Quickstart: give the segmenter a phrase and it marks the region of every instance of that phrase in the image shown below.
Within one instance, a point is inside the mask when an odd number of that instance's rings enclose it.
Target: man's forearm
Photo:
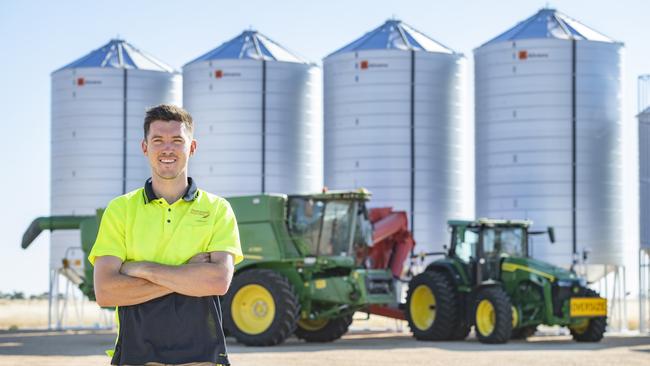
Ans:
[[[97,303],[101,306],[125,306],[139,304],[174,292],[168,288],[159,285],[142,278],[133,277],[121,274],[113,274],[109,280],[103,283],[101,290],[96,289],[96,293]]]
[[[170,266],[153,263],[144,263],[142,262],[138,264],[138,269],[127,273],[132,276],[139,277],[143,279],[172,290],[174,292],[190,296],[206,296],[221,295],[225,294],[229,286],[232,275],[226,266],[221,263],[190,263],[179,266]]]

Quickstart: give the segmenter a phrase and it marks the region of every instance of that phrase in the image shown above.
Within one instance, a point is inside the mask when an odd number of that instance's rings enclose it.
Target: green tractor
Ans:
[[[539,324],[567,326],[575,340],[581,342],[596,342],[602,339],[607,323],[607,302],[594,291],[586,287],[586,281],[570,271],[528,257],[528,236],[547,233],[529,231],[532,222],[525,220],[500,220],[480,219],[475,221],[449,221],[451,232],[451,243],[443,258],[430,263],[424,271],[410,280],[406,306],[406,318],[415,338],[422,340],[461,340],[467,337],[473,325],[479,341],[485,343],[505,343],[510,339],[525,338],[533,334]],[[549,228],[548,232],[551,242],[555,242],[553,229]]]
[[[346,333],[356,311],[375,305],[395,303],[392,273],[385,269],[365,269],[359,254],[373,243],[373,230],[365,203],[371,196],[366,190],[288,196],[266,194],[227,198],[237,217],[244,259],[237,267],[229,292],[222,298],[223,322],[225,331],[245,345],[266,346],[278,344],[293,334],[308,342],[328,342],[339,338]],[[72,216],[44,217],[35,219],[23,237],[23,248],[27,248],[42,230],[81,229],[82,247],[87,256],[93,244],[97,231],[97,224],[103,210],[99,209],[96,216]],[[86,261],[79,286],[87,297],[94,301],[93,277],[92,266]]]

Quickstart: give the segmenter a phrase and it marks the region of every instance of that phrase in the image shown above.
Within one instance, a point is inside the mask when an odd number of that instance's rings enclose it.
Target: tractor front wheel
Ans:
[[[592,318],[586,318],[581,320],[578,324],[570,326],[569,328],[574,340],[578,342],[599,342],[603,338],[607,325],[607,317],[596,317]],[[596,291],[589,289],[585,289],[583,294],[587,297],[599,297],[599,295]]]
[[[223,322],[226,332],[239,342],[248,346],[269,346],[281,343],[294,332],[299,312],[299,303],[291,285],[285,277],[274,271],[263,269],[251,269],[235,275],[228,293],[223,298]]]
[[[476,297],[475,310],[475,328],[477,337],[480,342],[493,344],[506,343],[511,337],[513,319],[512,316],[512,308],[510,300],[507,294],[500,287],[488,287],[479,290]]]
[[[331,342],[343,336],[348,330],[353,318],[352,315],[347,315],[342,317],[330,319],[322,319],[316,320],[302,319],[298,320],[297,327],[295,331],[295,334],[297,338],[305,340],[307,342]]]

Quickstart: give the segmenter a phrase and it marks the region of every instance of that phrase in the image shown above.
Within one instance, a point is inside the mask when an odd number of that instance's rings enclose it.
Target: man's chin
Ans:
[[[155,172],[155,174],[159,179],[166,180],[174,180],[179,178],[182,174],[182,172]]]

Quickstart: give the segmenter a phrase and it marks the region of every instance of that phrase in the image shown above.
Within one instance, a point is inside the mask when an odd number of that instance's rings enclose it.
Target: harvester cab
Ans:
[[[479,341],[486,343],[503,343],[512,338],[525,338],[533,334],[540,324],[568,326],[575,340],[592,342],[601,340],[606,326],[607,304],[596,292],[586,287],[586,282],[571,271],[528,257],[529,236],[548,233],[551,241],[555,241],[552,227],[542,232],[529,231],[532,221],[479,219],[474,221],[449,220],[451,231],[451,243],[445,258],[434,261],[420,274],[411,280],[407,297],[406,316],[415,337],[419,339],[436,340],[465,339],[473,325]]]
[[[344,257],[355,258],[356,249],[372,245],[372,225],[369,220],[368,213],[365,203],[369,196],[366,192],[327,193],[316,195],[297,195],[288,197],[288,218],[287,223],[290,234],[305,255],[313,257]]]

